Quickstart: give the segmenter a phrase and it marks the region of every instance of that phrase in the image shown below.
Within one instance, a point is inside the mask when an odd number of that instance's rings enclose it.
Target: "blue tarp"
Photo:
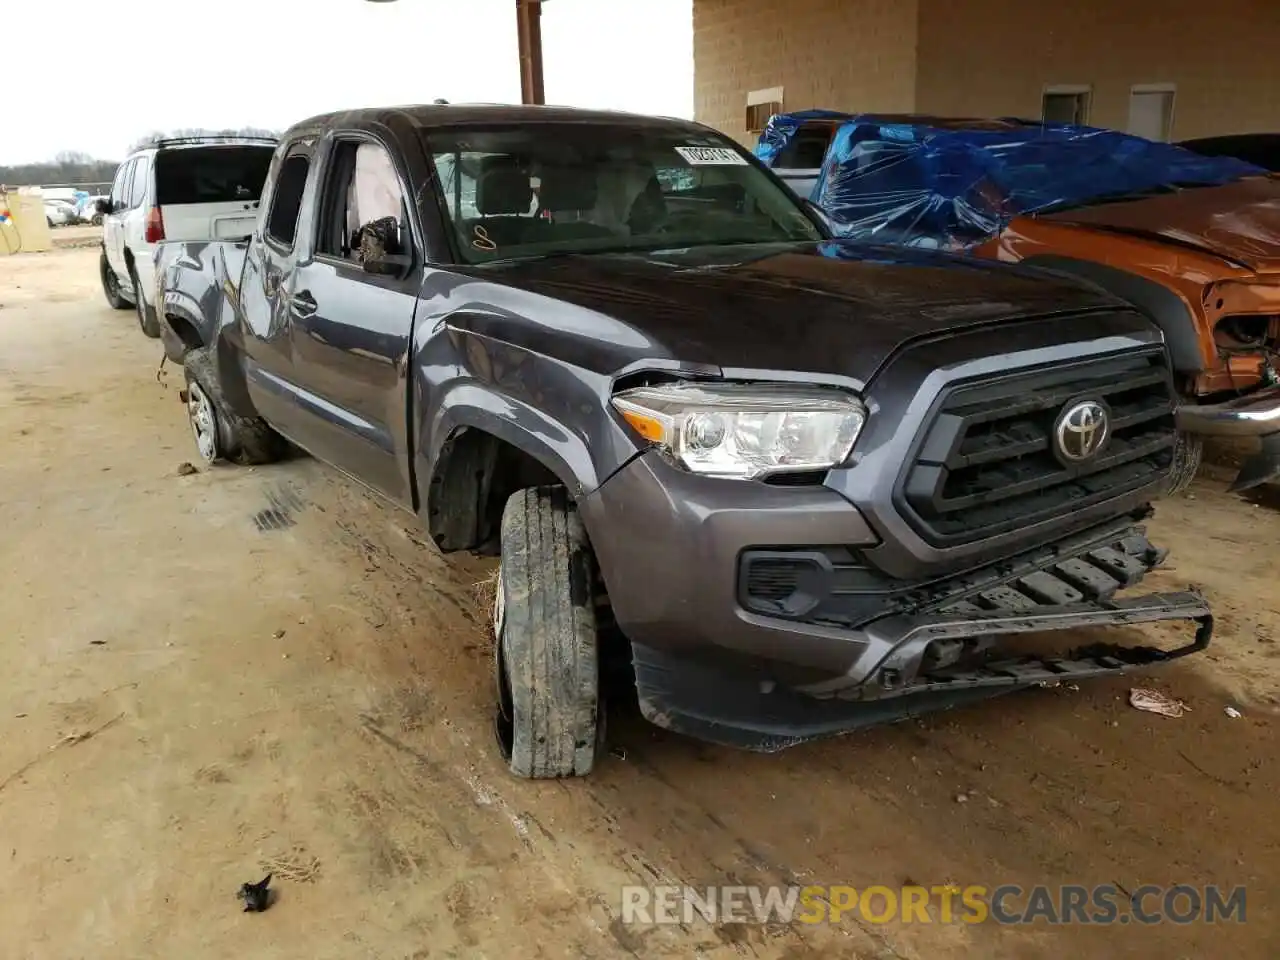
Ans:
[[[755,147],[755,155],[767,166],[771,167],[778,154],[791,142],[799,128],[804,122],[812,120],[828,120],[845,121],[851,119],[852,114],[820,109],[813,109],[785,114],[777,114],[770,118]]]
[[[964,250],[998,235],[1012,217],[1089,204],[1111,196],[1168,192],[1182,185],[1219,185],[1267,171],[1236,159],[1199,156],[1181,148],[1113,131],[1074,125],[995,121],[912,123],[853,117],[840,127],[830,146],[811,199],[826,211],[838,236],[904,245]],[[779,134],[803,121],[774,117]]]

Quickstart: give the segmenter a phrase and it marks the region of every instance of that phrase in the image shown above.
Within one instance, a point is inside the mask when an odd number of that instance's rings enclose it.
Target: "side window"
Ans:
[[[308,155],[298,153],[286,157],[281,165],[272,194],[271,206],[266,226],[266,233],[269,238],[288,248],[292,248],[295,240],[297,225],[310,166]]]
[[[139,157],[135,160],[128,203],[130,209],[137,208],[145,202],[150,171],[150,158],[144,155]]]
[[[118,170],[111,188],[110,199],[113,210],[117,211],[123,209],[126,203],[130,184],[134,161],[126,161]]]
[[[368,142],[338,141],[334,146],[326,177],[317,253],[357,262],[376,251],[385,254],[399,254],[407,248],[407,223],[403,191],[391,157],[381,145]]]

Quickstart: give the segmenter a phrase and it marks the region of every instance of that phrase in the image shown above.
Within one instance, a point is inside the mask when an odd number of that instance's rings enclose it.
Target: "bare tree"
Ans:
[[[98,159],[82,151],[64,150],[58,152],[51,161],[7,166],[0,165],[0,182],[12,186],[35,186],[55,183],[94,184],[112,182],[120,161]],[[242,128],[215,130],[203,128],[182,128],[168,132],[154,131],[136,142],[129,148],[129,154],[167,137],[205,136],[209,135],[277,137],[276,131],[253,127]]]

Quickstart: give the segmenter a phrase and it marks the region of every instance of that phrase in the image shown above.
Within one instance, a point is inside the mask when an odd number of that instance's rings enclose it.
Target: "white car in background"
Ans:
[[[109,196],[90,211],[102,214],[103,250],[100,260],[100,276],[106,300],[114,309],[136,309],[141,330],[149,337],[160,337],[160,321],[154,301],[155,252],[158,245],[167,241],[225,240],[250,235],[256,223],[260,197],[278,141],[273,138],[233,136],[201,136],[160,140],[128,157],[117,171]]]
[[[73,225],[79,222],[79,217],[73,204],[63,200],[45,199],[43,202],[47,223],[49,227]]]
[[[103,215],[99,213],[97,207],[98,201],[104,201],[109,198],[105,195],[92,195],[84,198],[77,206],[77,213],[81,222],[88,223],[99,227],[103,222]]]

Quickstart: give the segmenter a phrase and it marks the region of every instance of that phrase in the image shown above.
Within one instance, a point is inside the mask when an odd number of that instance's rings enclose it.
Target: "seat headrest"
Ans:
[[[533,193],[528,171],[513,157],[496,157],[483,162],[476,186],[476,207],[482,215],[528,214],[533,204]]]
[[[539,191],[540,208],[554,212],[591,210],[596,207],[598,196],[598,182],[594,170],[583,166],[549,166],[540,169],[541,183]]]

